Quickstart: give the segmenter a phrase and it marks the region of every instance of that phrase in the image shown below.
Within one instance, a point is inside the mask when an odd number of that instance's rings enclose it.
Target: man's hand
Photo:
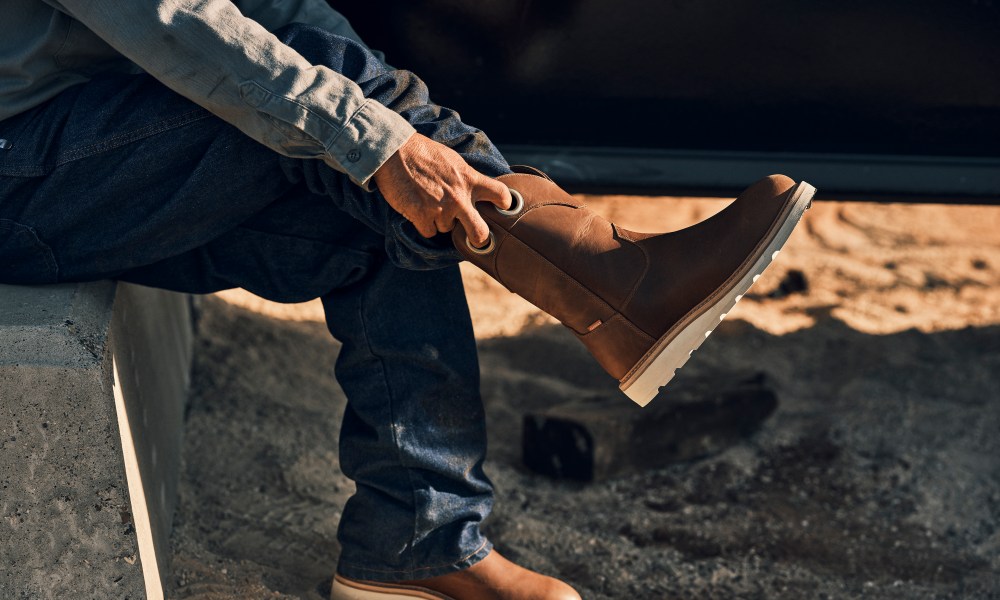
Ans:
[[[414,134],[373,176],[375,183],[392,208],[411,221],[422,236],[430,238],[440,232],[448,232],[454,228],[456,219],[461,222],[472,243],[480,247],[488,241],[489,231],[485,222],[473,205],[475,201],[488,201],[502,209],[508,209],[512,201],[510,193],[505,185],[474,170],[453,150],[420,134]]]

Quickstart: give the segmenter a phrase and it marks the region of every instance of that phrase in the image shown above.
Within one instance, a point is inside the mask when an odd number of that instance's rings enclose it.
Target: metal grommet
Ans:
[[[523,210],[524,206],[524,201],[522,195],[516,190],[512,188],[509,188],[512,198],[512,205],[510,209],[505,210],[501,209],[496,209],[502,214],[508,216],[515,216]]]
[[[488,242],[484,247],[478,247],[474,246],[468,236],[466,238],[466,244],[471,251],[476,254],[483,255],[488,254],[495,249],[495,239],[493,233],[490,231]]]

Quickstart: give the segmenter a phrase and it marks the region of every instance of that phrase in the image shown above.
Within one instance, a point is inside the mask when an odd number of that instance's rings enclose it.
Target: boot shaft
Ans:
[[[515,204],[507,211],[482,203],[478,207],[492,234],[485,248],[473,247],[459,224],[452,237],[461,254],[505,286],[568,326],[629,396],[642,405],[649,401],[727,314],[778,253],[809,204],[815,190],[805,182],[797,184],[785,176],[771,176],[754,184],[723,210],[707,220],[676,232],[649,234],[626,231],[589,210],[542,174],[519,172],[498,178],[510,188]]]
[[[629,301],[648,265],[648,257],[636,244],[622,236],[616,226],[587,208],[547,178],[529,173],[516,173],[499,177],[511,190],[515,204],[506,212],[491,205],[479,204],[480,212],[490,227],[492,239],[482,250],[471,246],[460,224],[453,232],[454,243],[466,259],[485,271],[509,290],[522,296],[580,335],[586,334],[614,316]]]

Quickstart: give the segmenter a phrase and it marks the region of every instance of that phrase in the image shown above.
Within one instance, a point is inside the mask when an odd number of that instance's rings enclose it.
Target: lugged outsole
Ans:
[[[650,352],[621,383],[620,388],[632,400],[641,406],[646,406],[686,362],[742,298],[776,257],[805,212],[810,207],[816,189],[806,182],[799,182],[793,189],[792,208],[776,234],[749,271],[714,303],[697,315],[688,315],[656,342],[657,351]]]

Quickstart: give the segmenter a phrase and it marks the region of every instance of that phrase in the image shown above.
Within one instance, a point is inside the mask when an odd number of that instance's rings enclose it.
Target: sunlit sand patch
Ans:
[[[286,304],[269,301],[242,289],[233,289],[216,293],[216,296],[230,304],[277,319],[292,321],[310,321],[325,322],[322,304],[318,299],[304,303]]]
[[[771,334],[781,335],[813,326],[817,314],[831,315],[857,330],[873,334],[889,334],[913,328],[926,332],[1000,324],[1000,207],[821,202],[815,203],[773,264],[727,318],[742,319]],[[667,231],[679,229],[714,215],[728,204],[725,200],[693,198],[606,196],[581,196],[590,207],[628,229],[640,231]],[[466,262],[461,269],[478,339],[512,336],[555,321]],[[295,305],[269,302],[240,289],[218,293],[225,302],[282,320],[323,322],[324,316],[319,300]],[[791,269],[801,271],[809,285],[806,290],[781,297],[772,297]]]

